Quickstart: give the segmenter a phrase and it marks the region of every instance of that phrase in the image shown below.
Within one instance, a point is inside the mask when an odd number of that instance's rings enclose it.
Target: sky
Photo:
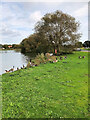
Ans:
[[[4,2],[0,2],[0,44],[18,44],[25,38],[29,36],[34,33],[34,28],[36,23],[47,13],[56,12],[54,11],[59,10],[72,16],[76,18],[77,19],[75,20],[80,22],[80,27],[78,32],[83,34],[80,40],[82,42],[88,40],[88,2],[63,2],[63,0],[60,1],[62,2],[29,2],[26,0],[26,2],[11,2],[7,0],[4,0]]]

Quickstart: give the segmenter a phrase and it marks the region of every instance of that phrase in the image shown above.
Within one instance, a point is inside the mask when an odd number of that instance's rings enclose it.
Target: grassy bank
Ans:
[[[87,106],[88,108],[88,53],[86,52],[77,52],[74,54],[69,54],[68,53],[66,61],[65,59],[57,62],[58,63],[52,63],[42,64],[38,66],[32,68],[19,70],[12,73],[3,74],[2,77],[2,101],[3,99],[2,116],[4,118],[86,118],[88,115]],[[84,56],[85,54],[86,58],[84,59],[79,59],[78,57],[79,55]]]

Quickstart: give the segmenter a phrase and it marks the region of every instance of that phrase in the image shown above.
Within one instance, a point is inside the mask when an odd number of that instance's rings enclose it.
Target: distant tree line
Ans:
[[[90,41],[86,41],[83,43],[83,47],[87,47],[90,48]]]
[[[2,48],[2,44],[0,44],[0,48]]]
[[[38,39],[38,35],[37,37],[36,34],[34,34],[30,36],[29,37],[24,39],[21,43],[22,44],[3,44],[5,45],[0,44],[0,49],[5,48],[5,49],[9,49],[10,48],[7,46],[12,46],[10,49],[19,49],[23,50],[22,53],[29,53],[27,52],[32,53],[32,52],[37,53],[35,52],[40,53],[41,51],[45,52],[43,51],[47,52],[50,51],[48,52],[53,52],[53,47],[49,48],[51,47],[47,45],[48,46],[44,46],[44,43],[42,48],[42,45]],[[90,48],[90,41],[86,40],[88,41],[83,42],[85,43],[79,42],[78,42],[74,45],[77,46],[77,48],[85,47]]]
[[[3,44],[5,45],[0,44],[0,48],[9,49],[21,49],[21,45],[19,44]]]

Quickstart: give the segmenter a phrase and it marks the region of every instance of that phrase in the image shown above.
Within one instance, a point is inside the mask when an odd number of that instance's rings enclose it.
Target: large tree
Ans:
[[[21,44],[21,52],[24,53],[41,53],[41,52],[45,53],[49,50],[47,45],[44,40],[42,43],[41,38],[42,37],[40,37],[36,34],[35,33],[31,35],[27,38],[26,38],[23,40],[22,41],[20,44]]]
[[[84,47],[89,47],[90,49],[90,41],[85,41],[83,44]]]
[[[82,42],[77,42],[76,45],[76,47],[80,48],[84,46],[83,45]]]
[[[61,11],[57,11],[53,13],[49,13],[44,16],[41,20],[42,21],[37,22],[36,26],[35,27],[35,31],[40,38],[41,43],[43,43],[48,44],[49,48],[53,48],[54,50],[57,49],[58,51],[59,52],[65,48],[65,49],[69,46],[68,50],[72,50],[72,48],[74,48],[76,43],[78,42],[81,35],[78,32],[77,34],[79,26],[80,25],[79,22],[76,21],[75,18],[69,15],[64,13]]]
[[[20,42],[21,46],[21,51],[22,53],[26,53],[35,52],[36,44],[37,46],[35,39],[35,34],[30,35],[28,38],[23,39],[21,43]]]

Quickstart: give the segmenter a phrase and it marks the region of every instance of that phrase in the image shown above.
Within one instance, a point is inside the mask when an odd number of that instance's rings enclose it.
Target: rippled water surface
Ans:
[[[23,66],[24,63],[25,67],[28,62],[30,58],[30,56],[26,56],[20,52],[17,52],[13,50],[4,50],[6,51],[2,50],[4,51],[0,51],[0,75],[6,72],[5,71],[5,70],[9,70],[10,69],[14,66],[15,66],[15,71],[17,68],[18,66],[19,68]]]

